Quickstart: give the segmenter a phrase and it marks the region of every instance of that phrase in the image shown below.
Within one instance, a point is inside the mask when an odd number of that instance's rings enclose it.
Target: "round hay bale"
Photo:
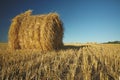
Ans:
[[[63,40],[62,42],[63,36],[63,25],[61,20],[60,19],[58,14],[56,13],[52,13],[40,15],[32,15],[31,16],[32,12],[33,11],[30,10],[26,11],[26,12],[16,16],[17,17],[13,18],[12,23],[9,30],[8,44],[9,48],[10,49],[14,50],[19,49],[35,49],[43,51],[44,50],[53,50],[60,49],[63,45]]]

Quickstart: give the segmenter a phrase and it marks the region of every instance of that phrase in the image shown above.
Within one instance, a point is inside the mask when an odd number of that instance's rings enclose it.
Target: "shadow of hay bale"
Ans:
[[[88,47],[88,45],[82,45],[78,46],[72,45],[64,45],[62,49],[63,50],[73,49],[77,50],[81,49],[85,47]]]

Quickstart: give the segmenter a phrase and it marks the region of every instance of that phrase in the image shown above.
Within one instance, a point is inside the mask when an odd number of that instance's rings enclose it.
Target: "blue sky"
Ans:
[[[63,41],[66,43],[67,42],[79,42],[83,43],[88,42],[105,42],[109,41],[120,40],[120,0],[7,0],[1,0],[0,3],[0,11],[1,9],[0,16],[0,42],[7,42],[8,32],[11,22],[12,18],[17,15],[29,9],[33,10],[33,14],[42,14],[52,12],[57,12],[60,16],[60,17],[64,24],[64,30],[65,28]]]

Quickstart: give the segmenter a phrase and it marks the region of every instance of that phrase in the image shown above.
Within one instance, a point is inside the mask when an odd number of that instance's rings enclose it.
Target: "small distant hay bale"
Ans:
[[[29,10],[27,11],[26,12],[16,16],[16,17],[13,18],[12,23],[10,27],[9,32],[8,43],[9,49],[13,50],[20,49],[35,49],[43,51],[46,50],[54,50],[59,49],[64,46],[62,41],[63,37],[63,26],[62,22],[59,18],[59,15],[56,13],[52,13],[40,15],[32,15],[31,16],[32,12],[33,11]]]

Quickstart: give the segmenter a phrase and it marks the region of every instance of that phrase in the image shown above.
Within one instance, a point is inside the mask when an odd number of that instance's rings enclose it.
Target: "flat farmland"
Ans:
[[[25,50],[21,50],[11,51],[7,49],[7,43],[0,43],[0,80],[119,80],[120,74],[120,44],[65,44],[63,49],[56,51],[45,51]]]

